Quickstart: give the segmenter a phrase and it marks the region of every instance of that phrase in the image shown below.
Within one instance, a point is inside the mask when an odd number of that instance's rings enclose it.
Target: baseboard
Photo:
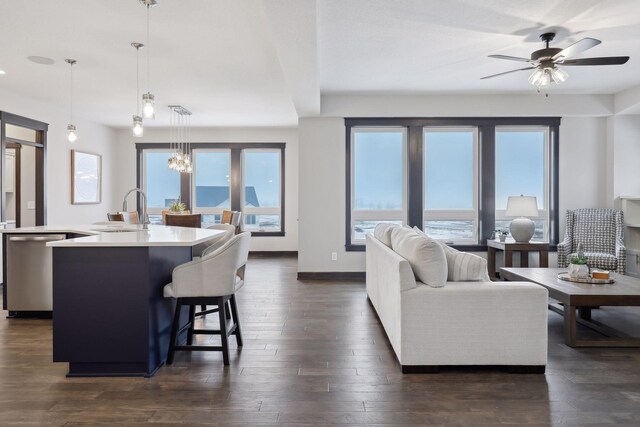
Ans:
[[[438,373],[444,370],[451,371],[476,372],[495,371],[504,371],[515,374],[545,374],[545,365],[468,365],[447,365],[443,366],[439,365],[402,365],[402,374],[431,374]]]
[[[365,281],[366,273],[364,272],[297,272],[297,280],[331,280],[358,281],[363,282]]]
[[[250,251],[249,255],[253,256],[263,257],[297,257],[298,255],[298,251]]]

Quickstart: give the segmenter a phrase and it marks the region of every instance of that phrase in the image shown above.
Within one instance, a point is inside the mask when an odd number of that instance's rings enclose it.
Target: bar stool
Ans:
[[[234,236],[236,229],[232,224],[214,224],[206,228],[208,229],[225,231],[223,235],[197,245],[193,247],[192,252],[193,257],[201,257],[213,252],[221,247]],[[195,313],[195,317],[203,316],[207,314],[211,314],[217,312],[218,308],[212,309],[207,309],[206,305],[201,305],[201,311]],[[227,319],[230,319],[230,311],[227,311]]]
[[[224,365],[229,365],[228,337],[234,334],[239,348],[243,345],[235,294],[244,284],[245,267],[247,263],[251,233],[245,232],[233,237],[221,247],[199,259],[180,265],[173,270],[173,281],[164,287],[164,298],[176,298],[176,305],[172,327],[167,362],[168,366],[173,363],[175,351],[222,351]],[[218,305],[220,330],[195,329],[195,308],[199,305]],[[193,336],[200,334],[219,334],[221,338],[221,346],[202,346],[193,344]],[[184,305],[189,306],[189,318],[184,326],[180,325],[181,310]],[[233,325],[229,326],[225,308],[227,300],[230,304],[230,308]],[[186,345],[178,344],[178,339],[186,332]]]

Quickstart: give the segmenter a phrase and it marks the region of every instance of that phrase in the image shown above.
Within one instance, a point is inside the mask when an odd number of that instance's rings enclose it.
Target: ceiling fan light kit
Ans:
[[[547,87],[552,83],[559,84],[565,82],[569,76],[560,66],[624,65],[629,59],[629,56],[589,58],[570,59],[574,56],[598,45],[602,41],[592,38],[584,38],[564,49],[549,47],[549,43],[554,39],[556,33],[550,32],[541,35],[540,38],[545,44],[545,48],[534,51],[531,55],[529,59],[504,55],[489,55],[489,57],[514,61],[524,62],[528,62],[531,66],[483,77],[480,79],[487,79],[504,75],[520,71],[533,70],[528,79],[529,83],[537,87],[538,89]]]

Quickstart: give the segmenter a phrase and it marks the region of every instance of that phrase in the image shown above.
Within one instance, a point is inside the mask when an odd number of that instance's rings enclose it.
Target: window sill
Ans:
[[[455,249],[464,252],[487,252],[487,245],[449,245]],[[366,246],[363,244],[349,244],[345,246],[346,252],[362,252],[366,251]],[[557,252],[557,244],[549,244],[549,252]]]
[[[265,232],[246,230],[242,230],[250,232],[252,237],[282,237],[286,236],[284,231],[272,232]]]

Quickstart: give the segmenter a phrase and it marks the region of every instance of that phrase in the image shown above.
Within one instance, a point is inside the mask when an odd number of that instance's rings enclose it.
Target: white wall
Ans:
[[[251,251],[296,251],[298,247],[298,131],[294,128],[193,128],[191,132],[192,142],[227,143],[260,142],[286,142],[285,157],[285,237],[256,237],[252,239]],[[169,129],[146,127],[144,138],[133,138],[129,129],[117,129],[115,138],[117,150],[118,166],[117,180],[115,181],[116,195],[114,209],[120,209],[122,198],[126,191],[136,186],[136,143],[154,143],[169,142]]]
[[[500,96],[483,97],[479,96],[432,97],[426,96],[323,96],[323,113],[326,117],[299,119],[300,163],[300,226],[299,259],[298,272],[364,271],[365,263],[364,252],[345,252],[345,131],[343,117],[499,116],[562,115],[560,131],[560,224],[562,236],[564,227],[564,211],[570,208],[608,206],[606,161],[607,151],[607,115],[612,113],[613,102],[611,96],[530,97]],[[338,261],[331,261],[331,252],[338,252]],[[460,113],[456,114],[455,103]],[[545,109],[545,105],[553,106]]]
[[[112,204],[113,193],[111,185],[114,180],[112,163],[114,159],[113,141],[115,133],[111,128],[78,117],[74,119],[78,130],[78,141],[72,144],[66,140],[66,129],[69,119],[68,110],[60,109],[3,89],[0,95],[0,110],[44,122],[49,124],[47,139],[47,220],[49,224],[86,224],[105,219],[107,210]],[[70,150],[75,149],[102,154],[103,174],[102,203],[93,205],[71,205],[71,159]]]
[[[611,123],[613,159],[614,166],[612,175],[613,181],[613,195],[614,199],[621,196],[640,196],[640,115],[618,115],[608,119]]]

